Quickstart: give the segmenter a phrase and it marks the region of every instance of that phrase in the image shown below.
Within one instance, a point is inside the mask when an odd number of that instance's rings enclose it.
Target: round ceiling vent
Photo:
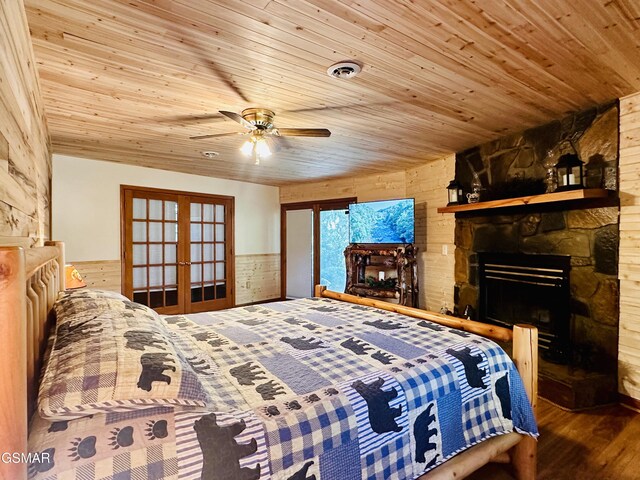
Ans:
[[[346,61],[344,62],[340,62],[333,65],[327,69],[327,74],[333,77],[343,79],[347,79],[355,77],[359,73],[361,72],[362,67],[357,63],[350,61]]]
[[[214,151],[201,151],[202,155],[206,158],[211,159],[216,157],[219,156],[219,153]]]

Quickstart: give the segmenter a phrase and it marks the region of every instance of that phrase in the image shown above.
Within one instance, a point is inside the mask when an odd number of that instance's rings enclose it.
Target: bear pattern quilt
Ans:
[[[206,313],[159,317],[173,346],[190,365],[207,394],[206,406],[136,406],[79,418],[47,420],[36,415],[31,423],[30,451],[39,455],[29,469],[30,478],[71,479],[144,478],[251,480],[414,479],[463,450],[487,438],[515,431],[537,437],[537,427],[517,370],[503,350],[491,340],[428,322],[381,310],[325,299],[301,299]],[[154,342],[135,346],[154,354]]]

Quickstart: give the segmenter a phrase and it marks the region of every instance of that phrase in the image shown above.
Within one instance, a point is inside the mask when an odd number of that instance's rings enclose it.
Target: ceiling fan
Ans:
[[[290,136],[305,137],[328,137],[332,134],[328,129],[310,128],[275,128],[273,121],[275,114],[273,111],[262,108],[249,108],[244,110],[239,114],[227,111],[219,111],[219,113],[230,119],[235,121],[245,127],[248,131],[194,136],[189,138],[194,140],[238,135],[249,135],[249,139],[243,144],[240,150],[247,156],[252,156],[255,160],[255,164],[259,164],[261,158],[268,158],[271,154],[271,149],[267,140],[271,140],[275,137],[286,137]]]

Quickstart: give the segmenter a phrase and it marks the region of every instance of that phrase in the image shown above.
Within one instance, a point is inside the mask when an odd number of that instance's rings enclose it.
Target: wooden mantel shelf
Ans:
[[[438,208],[437,213],[452,213],[510,207],[523,206],[535,204],[540,204],[594,198],[606,198],[609,194],[609,190],[603,189],[581,189],[522,197],[505,199],[469,204],[465,204]]]

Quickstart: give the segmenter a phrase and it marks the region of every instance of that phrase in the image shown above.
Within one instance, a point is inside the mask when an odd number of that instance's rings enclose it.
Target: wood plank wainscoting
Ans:
[[[235,255],[235,261],[236,305],[241,305],[280,298],[280,254],[275,254],[257,254]],[[121,292],[121,265],[119,260],[103,260],[99,261],[70,261],[78,270],[89,287],[99,289]]]

